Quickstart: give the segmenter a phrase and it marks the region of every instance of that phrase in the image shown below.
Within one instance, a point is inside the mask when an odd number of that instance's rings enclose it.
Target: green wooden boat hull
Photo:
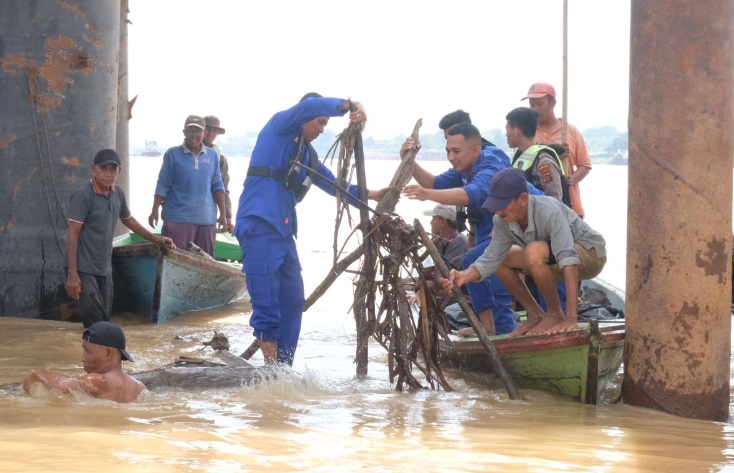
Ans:
[[[507,371],[520,388],[541,390],[566,395],[588,404],[596,404],[602,392],[619,370],[623,360],[624,334],[624,322],[618,322],[600,327],[597,322],[591,322],[588,327],[560,334],[515,337],[511,339],[502,336],[490,338],[500,355]],[[476,337],[461,339],[451,336],[451,341],[439,340],[439,352],[442,358],[464,369],[490,371],[491,364],[484,348]]]
[[[219,261],[232,262],[242,262],[242,257],[241,248],[237,239],[229,233],[217,233],[214,250],[214,258]],[[134,233],[130,233],[130,238],[132,243],[146,243],[149,241]],[[161,234],[158,228],[157,230],[152,232],[157,235]]]
[[[520,388],[541,390],[566,395],[588,404],[597,404],[602,392],[619,371],[623,361],[625,326],[623,319],[619,321],[604,322],[594,321],[573,331],[550,335],[523,336],[512,338],[501,336],[489,337],[498,352],[507,371]],[[491,371],[491,363],[483,346],[477,337],[460,338],[450,334],[449,340],[439,340],[439,354],[442,359],[467,370]],[[602,281],[584,281],[582,289],[591,297],[604,297],[594,303],[603,303],[624,310],[624,295],[622,291]]]

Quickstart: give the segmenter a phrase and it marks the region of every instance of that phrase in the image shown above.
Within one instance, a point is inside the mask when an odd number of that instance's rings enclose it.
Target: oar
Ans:
[[[567,115],[568,79],[568,71],[567,36],[568,26],[568,1],[564,0],[563,5],[563,69],[562,92],[562,125],[561,129],[562,133],[561,140],[561,145],[567,142],[567,126],[568,122]],[[568,158],[566,156],[562,161],[565,176],[570,174]],[[563,154],[567,156],[567,152]]]
[[[454,286],[453,293],[462,309],[467,316],[480,341],[487,352],[493,369],[505,386],[511,399],[516,400],[522,399],[517,387],[502,363],[499,354],[486,333],[477,316],[458,286]],[[432,258],[436,267],[444,278],[449,278],[449,271],[440,254],[431,241],[418,219],[414,219],[414,226],[419,236]]]

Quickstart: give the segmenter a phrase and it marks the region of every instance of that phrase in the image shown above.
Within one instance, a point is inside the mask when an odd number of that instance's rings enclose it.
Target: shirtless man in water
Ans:
[[[529,195],[524,172],[516,168],[508,168],[497,173],[491,183],[488,197],[484,204],[485,209],[495,213],[493,239],[482,255],[464,271],[451,270],[449,278],[440,280],[445,290],[451,291],[455,285],[461,286],[468,282],[481,280],[494,273],[527,311],[528,319],[507,336],[550,334],[573,330],[578,324],[578,280],[591,279],[600,273],[606,262],[605,240],[571,209],[555,198],[544,196]],[[544,312],[531,295],[520,275],[520,271],[532,275],[549,308]],[[566,285],[566,315],[562,310],[556,286],[562,280]]]
[[[28,394],[32,384],[39,382],[48,388],[56,389],[66,394],[76,391],[86,393],[92,397],[120,402],[131,402],[138,398],[141,392],[146,389],[144,384],[123,372],[122,367],[122,360],[134,361],[130,354],[125,350],[125,336],[121,328],[113,323],[105,321],[98,321],[90,326],[83,334],[83,366],[87,374],[75,378],[44,369],[34,369],[23,379],[23,388]]]

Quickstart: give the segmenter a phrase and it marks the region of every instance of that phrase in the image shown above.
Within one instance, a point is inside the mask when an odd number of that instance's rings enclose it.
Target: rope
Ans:
[[[61,252],[62,256],[66,256],[64,245],[62,243],[54,217],[49,189],[46,177],[46,173],[36,114],[36,106],[44,106],[41,102],[37,100],[37,91],[40,90],[36,74],[28,72],[27,74],[29,81],[29,94],[32,107],[32,114],[36,141],[36,145],[42,170],[42,175],[49,214],[56,238],[57,243]],[[54,195],[66,223],[67,219],[59,198],[55,182],[53,170],[53,163],[51,157],[51,151],[47,128],[45,119],[42,113],[42,121],[43,131],[46,137],[46,143],[47,151],[51,173],[52,185],[54,189]]]

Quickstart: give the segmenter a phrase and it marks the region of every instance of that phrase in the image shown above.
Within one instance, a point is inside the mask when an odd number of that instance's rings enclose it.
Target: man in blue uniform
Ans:
[[[300,332],[304,298],[303,283],[295,239],[297,234],[296,205],[304,196],[311,182],[329,194],[336,195],[335,178],[331,171],[320,162],[310,143],[321,134],[332,116],[342,116],[352,108],[349,118],[352,123],[360,123],[362,127],[366,121],[366,112],[360,103],[338,98],[326,98],[310,92],[296,105],[273,116],[260,132],[255,146],[239,203],[234,234],[239,240],[243,255],[243,267],[253,310],[250,321],[266,362],[292,365]],[[383,196],[384,190],[368,192],[368,198],[378,200]],[[357,199],[359,189],[353,185],[349,187],[349,193]],[[324,178],[306,172],[306,168],[312,168]]]
[[[490,181],[497,172],[510,166],[509,157],[500,149],[488,142],[484,143],[478,129],[469,122],[459,122],[445,130],[447,157],[453,168],[435,177],[416,162],[413,175],[418,184],[404,187],[404,193],[409,199],[428,200],[444,204],[469,207],[469,213],[474,215],[475,234],[469,236],[474,238],[475,244],[464,257],[461,267],[467,267],[479,257],[489,243],[493,225],[492,214],[481,207],[488,196]],[[495,299],[489,280],[467,285],[472,304],[487,334],[504,334],[514,330],[514,315],[510,309],[511,297],[505,288],[502,301],[498,303]],[[410,137],[404,144],[401,150],[401,158],[410,149],[418,146]],[[493,282],[501,286],[498,280]]]

